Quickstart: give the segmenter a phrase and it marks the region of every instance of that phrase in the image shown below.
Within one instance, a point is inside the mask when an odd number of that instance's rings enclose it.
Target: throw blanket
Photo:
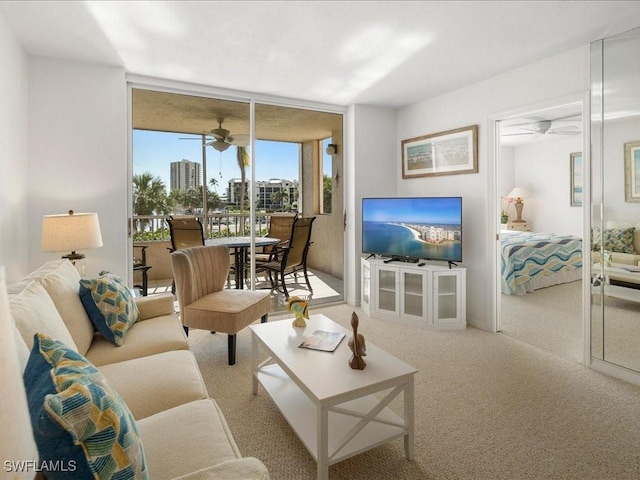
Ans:
[[[577,269],[582,268],[582,241],[579,237],[546,233],[539,233],[521,232],[517,233],[504,235],[501,239],[503,288],[507,294],[517,294],[516,287],[536,277],[546,276]]]

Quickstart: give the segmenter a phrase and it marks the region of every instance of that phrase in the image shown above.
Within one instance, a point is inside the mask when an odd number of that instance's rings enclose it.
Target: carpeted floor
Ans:
[[[493,334],[469,327],[463,331],[439,332],[371,319],[356,307],[360,320],[360,331],[366,339],[417,368],[415,389],[416,457],[412,463],[404,458],[403,440],[399,439],[330,467],[330,479],[598,479],[640,479],[640,388],[597,373],[580,365],[504,335]],[[267,465],[273,480],[315,479],[316,464],[263,390],[255,396],[251,394],[250,331],[246,329],[238,335],[237,365],[226,365],[227,336],[196,330],[190,332],[190,345],[198,360],[210,394],[220,405],[243,455],[258,457]],[[353,307],[340,305],[315,309],[310,313],[323,313],[347,328]],[[401,414],[401,405],[397,402],[391,406]]]

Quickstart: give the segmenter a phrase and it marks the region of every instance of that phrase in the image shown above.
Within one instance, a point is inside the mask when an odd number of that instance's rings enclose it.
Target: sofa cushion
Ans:
[[[96,279],[80,279],[80,297],[91,321],[104,338],[117,346],[121,346],[124,342],[125,335],[130,328],[139,318],[139,311],[131,293],[126,284],[120,277],[112,273],[103,271]]]
[[[145,446],[150,478],[155,480],[172,479],[222,462],[240,458],[240,454],[224,417],[213,399],[207,399],[188,403],[140,420],[138,422],[139,431]]]
[[[174,479],[175,480],[210,480],[231,479],[254,480],[269,480],[270,476],[266,467],[263,463],[256,458],[252,457],[247,457],[238,459],[226,461],[208,468],[202,469],[197,471]]]
[[[29,276],[38,280],[43,286],[53,301],[68,329],[77,347],[77,352],[85,355],[93,339],[94,328],[80,299],[79,292],[81,276],[75,266],[66,258],[48,262]]]
[[[64,322],[50,297],[42,285],[33,279],[22,291],[11,297],[9,301],[11,312],[17,328],[29,349],[33,344],[33,337],[35,333],[43,333],[63,343],[72,349],[78,350]]]
[[[43,334],[36,334],[24,377],[33,432],[42,462],[61,462],[64,467],[59,471],[47,471],[47,479],[67,478],[71,468],[75,478],[123,479],[148,478],[144,452],[135,421],[127,407],[118,394],[111,388],[102,374],[81,355]]]
[[[99,335],[95,336],[94,340],[86,355],[89,360],[96,366],[100,366],[169,351],[180,350],[188,350],[189,346],[187,338],[183,328],[176,315],[172,314],[136,322],[128,331],[126,341],[122,346],[117,347]]]
[[[25,390],[21,374],[22,368],[16,348],[22,341],[20,334],[16,330],[9,308],[9,301],[5,281],[5,268],[0,265],[0,377],[2,405],[0,409],[0,427],[2,431],[0,438],[0,450],[3,461],[20,460],[37,460],[38,454],[30,426]],[[7,477],[19,478],[19,473],[2,470]]]
[[[109,383],[119,394],[125,402],[136,420],[140,419],[191,401],[207,398],[208,394],[194,355],[190,350],[177,350],[101,366],[99,370],[103,373]]]

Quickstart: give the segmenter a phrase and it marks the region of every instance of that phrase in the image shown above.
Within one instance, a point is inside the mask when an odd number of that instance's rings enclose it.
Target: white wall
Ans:
[[[524,199],[524,206],[522,214],[523,219],[530,221],[534,232],[540,232],[582,236],[582,208],[570,205],[570,154],[582,151],[582,137],[580,135],[573,137],[547,137],[542,141],[514,147],[514,182],[512,186],[523,187],[530,193],[530,197]],[[515,218],[515,209],[512,205],[510,212],[511,218]]]
[[[397,154],[396,133],[396,111],[392,109],[365,105],[356,105],[348,111],[347,135],[353,140],[349,146],[349,156],[353,161],[346,161],[347,183],[347,243],[346,247],[347,261],[345,276],[345,285],[348,304],[357,305],[360,301],[360,259],[362,255],[361,225],[362,221],[362,197],[372,197],[395,196],[399,193],[396,191],[399,164],[395,160]]]
[[[0,70],[0,134],[0,206],[0,264],[6,268],[7,282],[14,282],[27,273],[28,252],[27,241],[29,234],[27,223],[28,214],[27,201],[27,58],[13,33],[0,15],[0,56],[2,63]]]
[[[84,252],[86,256],[86,275],[91,276],[105,269],[127,278],[127,187],[130,182],[127,173],[127,103],[125,78],[123,69],[35,57],[29,57],[29,93],[28,130],[29,134],[28,231],[28,266],[31,271],[50,259],[59,258],[62,254],[42,252],[40,247],[42,215],[64,213],[71,209],[77,212],[98,212],[104,247]]]
[[[479,125],[479,172],[475,174],[454,175],[411,179],[403,179],[398,175],[397,191],[405,195],[463,195],[463,261],[461,265],[467,268],[467,322],[472,325],[489,331],[493,328],[492,308],[493,290],[492,272],[496,270],[489,257],[495,241],[491,236],[495,218],[489,211],[488,193],[490,182],[489,172],[493,172],[490,163],[494,161],[493,152],[487,147],[493,143],[489,137],[489,117],[494,115],[541,102],[586,92],[589,88],[589,45],[513,71],[402,109],[398,112],[398,133],[396,152],[396,169],[400,168],[400,142],[405,139],[475,124]]]

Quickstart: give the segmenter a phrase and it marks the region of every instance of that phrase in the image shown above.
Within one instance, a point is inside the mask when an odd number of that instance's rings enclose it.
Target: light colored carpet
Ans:
[[[415,389],[416,457],[412,463],[404,458],[403,440],[399,439],[330,467],[331,480],[346,479],[635,479],[640,478],[640,388],[600,374],[575,363],[503,335],[489,333],[469,327],[463,331],[439,332],[371,319],[356,307],[360,320],[360,331],[366,339],[417,368]],[[266,464],[274,480],[313,479],[316,474],[316,464],[263,390],[255,396],[251,394],[250,332],[246,329],[238,335],[237,365],[227,366],[227,336],[196,330],[190,332],[190,344],[197,358],[210,393],[219,403],[243,455],[258,457]],[[323,313],[347,328],[353,308],[345,305],[314,309],[311,313]],[[401,414],[399,403],[391,406]]]

